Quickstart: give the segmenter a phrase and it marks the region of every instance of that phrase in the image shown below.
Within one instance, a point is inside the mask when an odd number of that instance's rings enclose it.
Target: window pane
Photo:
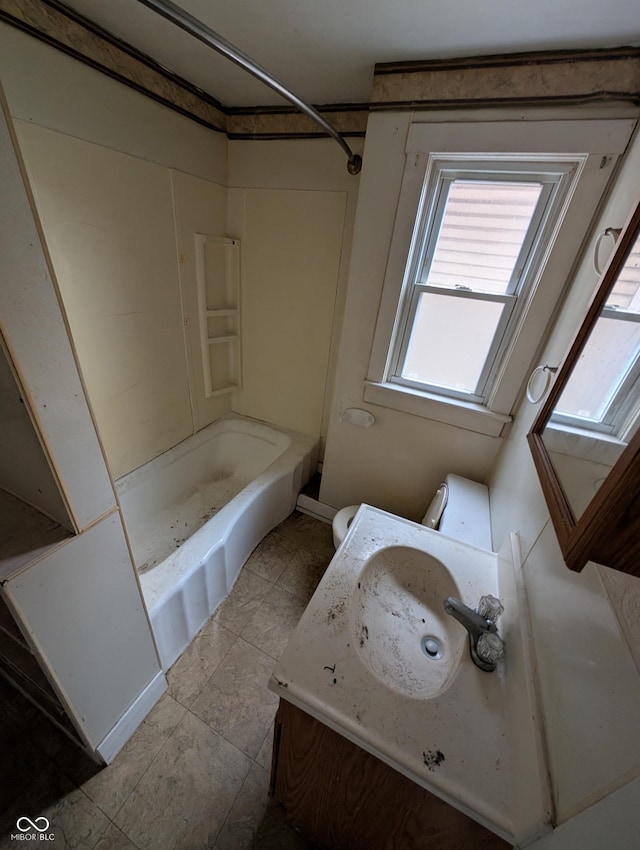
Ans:
[[[601,316],[598,320],[561,396],[557,405],[559,412],[598,422],[602,421],[608,406],[623,379],[640,351],[640,323]]]
[[[401,375],[404,379],[422,382],[474,393],[484,365],[505,304],[497,302],[479,301],[475,299],[430,293],[421,293]]]
[[[454,180],[450,185],[443,218],[432,263],[429,269],[427,257],[421,279],[422,283],[448,287],[463,286],[475,290],[505,294],[542,189],[541,183],[513,183],[496,181]],[[423,277],[428,270],[428,278]]]
[[[635,313],[640,313],[640,238],[638,238],[626,261],[608,298],[606,306]]]

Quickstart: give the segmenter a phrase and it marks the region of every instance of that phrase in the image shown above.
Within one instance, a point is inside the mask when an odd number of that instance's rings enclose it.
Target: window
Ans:
[[[363,400],[492,436],[502,436],[551,325],[619,155],[624,152],[636,122],[624,119],[530,120],[425,123],[413,122],[404,141],[404,169],[391,232],[386,235],[389,247]],[[389,145],[380,148],[379,172],[389,173]],[[381,189],[390,200],[390,181],[380,180]],[[591,277],[581,285],[594,286]],[[369,238],[383,238],[380,230]]]
[[[562,204],[580,163],[548,163],[544,161],[491,161],[466,163],[442,161],[433,157],[428,166],[424,193],[416,221],[415,234],[407,265],[405,285],[392,352],[389,379],[395,383],[484,404],[490,393],[521,313],[519,303],[531,293],[547,249],[548,234],[556,227]]]
[[[553,413],[552,422],[607,434],[624,441],[635,428],[639,414],[638,405],[639,393],[634,389],[640,382],[640,240],[637,240],[622,269],[564,390]]]

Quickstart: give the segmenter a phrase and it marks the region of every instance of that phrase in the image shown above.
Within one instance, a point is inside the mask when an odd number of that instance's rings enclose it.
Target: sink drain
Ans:
[[[442,656],[442,648],[441,641],[437,638],[431,635],[426,635],[421,640],[421,646],[422,650],[427,657],[434,660],[440,659]]]

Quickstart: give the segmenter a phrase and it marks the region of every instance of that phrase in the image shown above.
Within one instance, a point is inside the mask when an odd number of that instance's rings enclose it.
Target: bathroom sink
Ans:
[[[443,563],[426,552],[406,546],[391,546],[379,550],[366,564],[359,577],[351,602],[351,622],[357,651],[370,672],[389,688],[407,696],[422,698],[434,697],[446,688],[456,670],[463,652],[465,632],[443,609],[443,599],[460,595],[457,584]]]

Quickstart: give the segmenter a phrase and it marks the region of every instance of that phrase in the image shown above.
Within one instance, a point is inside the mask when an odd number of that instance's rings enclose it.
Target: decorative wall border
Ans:
[[[333,104],[316,107],[344,136],[364,137],[369,112],[456,107],[484,107],[492,105],[525,105],[606,101],[640,102],[640,47],[624,47],[615,49],[511,54],[444,60],[376,64],[374,71],[370,103]],[[0,19],[168,107],[215,131],[227,134],[230,139],[252,139],[316,138],[327,136],[310,118],[291,107],[228,108],[188,81],[170,71],[148,56],[57,0],[0,0]]]
[[[613,49],[578,51],[563,51],[509,54],[422,62],[384,63],[375,65],[370,110],[384,110],[523,104],[576,103],[598,101],[623,101],[640,103],[640,47],[622,47]]]

